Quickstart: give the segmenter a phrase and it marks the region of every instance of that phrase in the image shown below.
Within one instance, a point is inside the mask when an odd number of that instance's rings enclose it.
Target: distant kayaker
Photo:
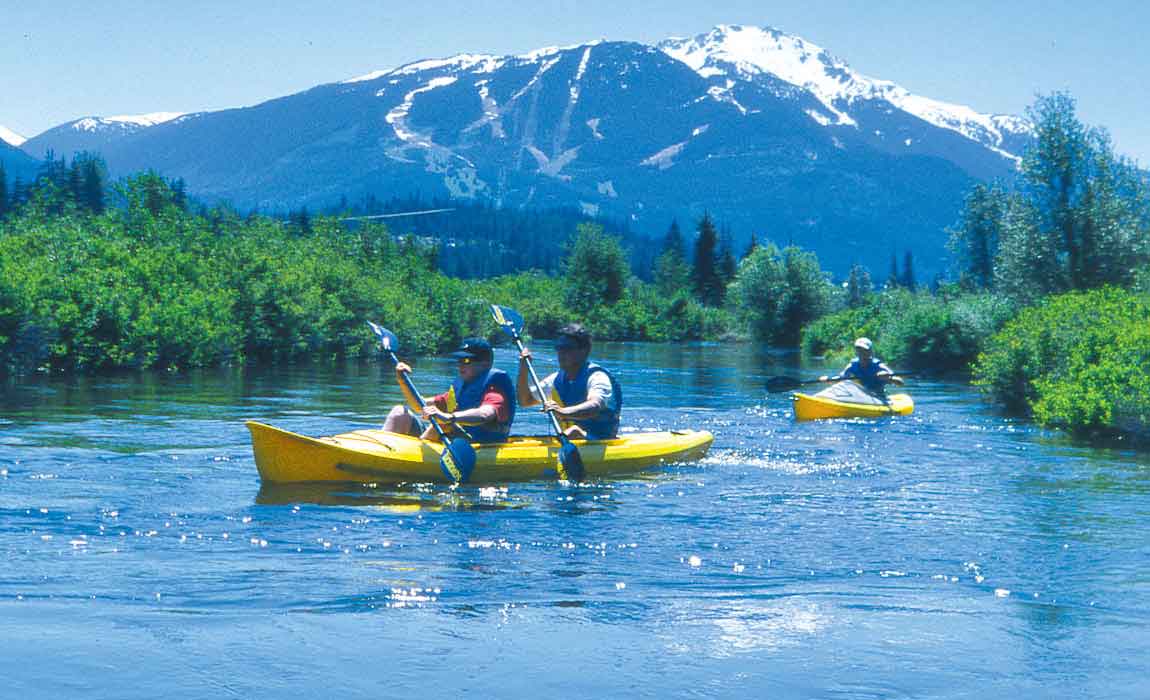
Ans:
[[[471,441],[481,443],[498,443],[506,440],[516,411],[515,391],[508,374],[493,367],[493,352],[490,344],[485,338],[464,338],[459,348],[450,355],[457,360],[458,376],[448,391],[430,398],[426,406],[421,406],[401,380],[399,384],[407,402],[407,406],[399,405],[391,408],[382,430],[417,436],[426,440],[438,439],[433,426],[424,424],[420,419],[437,418],[448,434],[457,433],[456,425],[464,427]],[[411,367],[401,361],[396,366],[397,380],[402,372],[411,372]]]
[[[873,344],[871,340],[865,337],[855,339],[853,346],[857,357],[843,370],[837,375],[824,375],[819,377],[820,382],[833,382],[851,379],[857,380],[867,391],[879,395],[884,394],[886,383],[893,383],[897,385],[904,385],[904,380],[899,377],[884,363],[873,355]]]
[[[621,388],[615,378],[604,368],[588,360],[592,345],[591,335],[581,324],[568,324],[559,330],[555,346],[560,369],[541,380],[542,396],[531,385],[527,363],[532,353],[526,349],[521,353],[517,383],[517,395],[521,406],[543,405],[543,410],[554,412],[567,437],[597,440],[615,438],[618,432],[622,402]]]

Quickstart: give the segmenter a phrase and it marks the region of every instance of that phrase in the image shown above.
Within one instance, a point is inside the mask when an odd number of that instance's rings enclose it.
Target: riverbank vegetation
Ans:
[[[1150,354],[1145,349],[1150,326],[1150,195],[1146,173],[1115,153],[1105,130],[1084,126],[1076,116],[1074,101],[1064,93],[1038,98],[1029,115],[1035,127],[1035,140],[1023,159],[1015,182],[976,185],[970,193],[952,235],[952,245],[960,264],[959,281],[926,294],[891,289],[808,326],[802,339],[807,352],[846,358],[851,337],[866,334],[876,341],[885,358],[906,368],[946,370],[972,367],[975,382],[990,398],[1016,412],[1032,415],[1040,424],[1090,434],[1110,432],[1139,433],[1150,431],[1150,393],[1142,385],[1150,370]]]
[[[8,184],[0,171],[0,371],[186,367],[319,356],[360,356],[376,351],[362,320],[372,318],[396,330],[409,353],[441,351],[469,333],[493,335],[486,305],[493,302],[518,307],[535,335],[549,338],[563,323],[581,319],[599,339],[638,340],[745,339],[845,362],[854,336],[871,336],[884,359],[905,370],[968,370],[992,399],[1047,424],[1084,432],[1147,430],[1150,400],[1137,382],[1150,371],[1150,360],[1137,350],[1150,317],[1150,202],[1146,174],[1116,154],[1105,131],[1081,124],[1069,95],[1039,97],[1029,113],[1036,135],[1013,180],[974,186],[950,234],[957,267],[951,280],[916,281],[912,252],[892,253],[891,270],[881,285],[860,265],[835,282],[810,250],[755,240],[738,254],[729,235],[706,214],[684,231],[673,221],[661,241],[613,233],[611,224],[571,212],[520,215],[474,205],[449,224],[423,218],[419,235],[397,236],[382,224],[294,212],[286,220],[190,202],[182,182],[144,173],[109,186],[100,160],[80,155],[70,165],[49,157],[37,182]],[[403,208],[400,201],[367,203],[366,210]]]
[[[451,346],[465,335],[492,331],[486,304],[494,301],[521,309],[537,334],[546,337],[565,322],[582,318],[600,338],[652,340],[716,337],[731,331],[730,313],[721,308],[704,306],[687,287],[669,296],[634,276],[621,242],[593,223],[578,224],[560,274],[526,272],[470,281],[444,275],[438,268],[439,246],[414,237],[395,238],[380,224],[347,226],[334,217],[294,217],[287,221],[256,215],[242,216],[225,207],[206,209],[189,202],[182,184],[150,173],[129,178],[107,189],[100,161],[85,157],[68,164],[49,160],[37,182],[3,195],[6,214],[0,221],[0,368],[7,371],[193,367],[255,360],[278,361],[301,357],[366,355],[376,351],[363,320],[376,318],[398,332],[408,353],[431,352]]]

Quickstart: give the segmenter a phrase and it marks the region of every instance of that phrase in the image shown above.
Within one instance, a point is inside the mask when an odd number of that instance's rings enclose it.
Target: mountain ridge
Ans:
[[[857,261],[882,270],[891,254],[913,248],[924,272],[942,270],[946,227],[955,220],[965,190],[975,181],[1010,176],[1026,138],[1024,121],[915,96],[892,83],[862,76],[818,46],[774,29],[721,25],[705,34],[648,45],[635,42],[597,41],[509,56],[470,54],[421,60],[316,87],[249,107],[187,115],[150,126],[112,132],[97,146],[115,175],[151,168],[186,181],[191,194],[254,208],[320,207],[370,193],[482,200],[506,207],[577,206],[587,213],[624,219],[648,233],[661,233],[673,218],[690,222],[706,211],[729,227],[737,244],[754,235],[813,248],[838,272]],[[44,134],[29,141],[66,156],[66,141]]]

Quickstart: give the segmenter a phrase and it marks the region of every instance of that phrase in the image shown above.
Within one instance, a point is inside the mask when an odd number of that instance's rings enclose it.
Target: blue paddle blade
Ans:
[[[564,440],[561,445],[558,454],[558,461],[562,472],[560,476],[569,481],[579,482],[582,481],[585,473],[584,465],[579,452],[575,445],[569,441]]]
[[[449,442],[441,454],[440,465],[443,472],[452,482],[459,484],[465,483],[470,479],[475,467],[477,456],[475,450],[466,438],[458,437]]]
[[[491,309],[492,316],[496,322],[504,332],[513,338],[517,337],[521,334],[525,324],[523,317],[516,311],[509,307],[492,304]]]
[[[367,323],[371,328],[378,338],[384,350],[394,352],[399,348],[398,340],[394,333],[369,320]]]

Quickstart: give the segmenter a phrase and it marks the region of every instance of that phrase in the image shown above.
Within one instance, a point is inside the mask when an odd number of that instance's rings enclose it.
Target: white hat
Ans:
[[[856,348],[860,348],[869,351],[873,350],[873,344],[871,340],[865,337],[859,337],[854,341],[853,346]]]

